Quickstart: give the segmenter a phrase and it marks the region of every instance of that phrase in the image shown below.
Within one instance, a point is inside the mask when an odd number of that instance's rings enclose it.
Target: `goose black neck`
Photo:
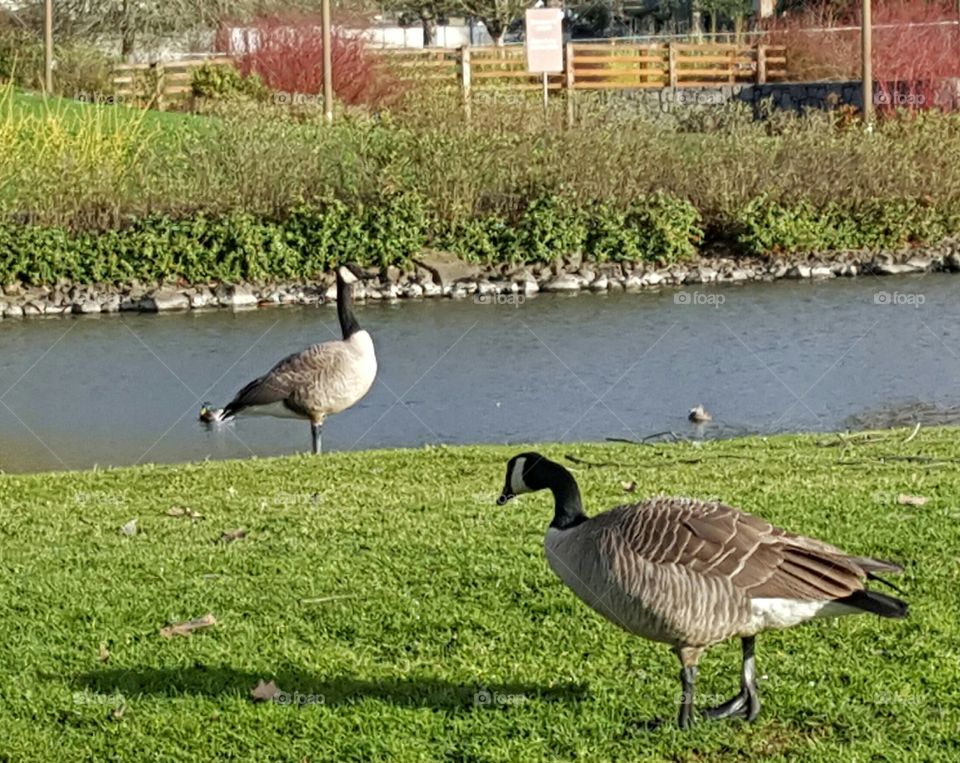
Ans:
[[[544,465],[549,471],[548,480],[548,485],[555,499],[555,512],[551,527],[562,530],[571,528],[589,519],[583,510],[580,492],[576,481],[570,472],[558,464],[551,462]]]
[[[344,340],[349,339],[355,333],[361,329],[353,312],[352,305],[352,286],[344,281],[338,272],[337,277],[337,306],[338,316],[342,332],[342,336]]]

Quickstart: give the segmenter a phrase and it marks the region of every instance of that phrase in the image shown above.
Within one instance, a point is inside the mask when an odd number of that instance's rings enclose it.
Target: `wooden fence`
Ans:
[[[786,48],[761,44],[671,43],[647,44],[612,41],[602,43],[567,43],[563,71],[548,76],[548,89],[552,91],[611,90],[717,87],[723,85],[775,82],[786,79]],[[542,89],[542,77],[527,72],[524,46],[463,48],[458,49],[378,50],[376,55],[382,65],[390,67],[402,80],[461,89],[468,110],[474,91],[508,90],[515,91]],[[191,91],[190,81],[195,68],[203,64],[230,65],[230,58],[207,58],[166,63],[122,65],[116,68],[113,79],[117,96],[142,100],[155,100],[157,109]]]
[[[604,43],[567,43],[564,71],[548,78],[549,89],[595,90],[682,87],[712,87],[728,84],[763,83],[783,80],[786,76],[786,51],[783,46],[694,43],[625,44],[613,41]],[[541,77],[526,72],[525,52],[522,45],[502,48],[476,48],[378,51],[378,55],[406,80],[457,84],[465,90],[491,88],[538,89],[542,87]]]
[[[205,64],[216,65],[232,65],[232,59],[224,57],[204,57],[187,59],[171,62],[161,62],[134,64],[123,64],[114,68],[112,80],[116,96],[121,99],[146,104],[152,101],[157,109],[163,109],[173,101],[183,97],[191,92],[191,82],[194,70]]]

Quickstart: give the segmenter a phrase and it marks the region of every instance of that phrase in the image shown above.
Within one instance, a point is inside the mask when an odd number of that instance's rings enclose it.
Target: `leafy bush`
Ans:
[[[849,204],[833,202],[817,207],[804,198],[790,204],[759,197],[748,204],[736,218],[739,228],[738,241],[749,251],[756,254],[783,252],[809,252],[852,249],[891,249],[907,245],[936,243],[960,230],[960,200],[947,198],[934,202],[930,199],[870,199],[861,203]]]
[[[77,282],[183,279],[189,282],[291,279],[316,276],[343,261],[366,265],[407,265],[428,241],[428,234],[470,260],[488,262],[547,260],[578,250],[589,238],[586,211],[559,197],[543,196],[529,205],[514,228],[495,215],[471,219],[444,232],[441,224],[431,218],[421,196],[409,191],[385,191],[381,197],[352,205],[330,198],[317,205],[302,205],[283,218],[265,218],[237,211],[216,218],[199,215],[183,221],[161,216],[144,217],[129,227],[99,233],[85,232],[71,235],[62,228],[12,224],[0,225],[0,273],[5,282],[52,283],[61,278]],[[630,227],[619,238],[634,245],[610,254],[610,258],[670,261],[684,255],[697,231],[683,202],[653,196],[645,205],[634,208],[622,219]]]
[[[102,98],[113,92],[112,74],[114,59],[96,46],[77,41],[56,45],[54,53],[56,65],[53,78],[54,92],[69,98],[76,98],[89,94],[96,94]],[[33,89],[43,89],[45,64],[42,39],[28,29],[7,23],[0,18],[0,82],[11,81],[22,87]]]
[[[9,21],[5,22],[0,10],[0,82],[11,81],[26,87],[41,87],[43,82],[44,60],[42,40],[30,31]]]
[[[355,262],[362,265],[405,265],[422,248],[426,234],[424,204],[415,194],[399,193],[369,205],[352,207],[331,199],[319,207],[299,207],[283,219],[258,218],[252,214],[234,211],[216,219],[200,215],[183,221],[160,216],[143,218],[128,228],[71,235],[62,228],[12,224],[0,225],[0,276],[4,282],[20,281],[32,284],[52,283],[61,278],[76,282],[126,281],[135,278],[145,280],[185,280],[194,284],[216,279],[233,282],[271,278],[288,280],[316,276],[342,262]]]
[[[290,13],[282,16],[262,16],[245,25],[247,34],[245,49],[238,59],[238,67],[243,75],[257,74],[270,89],[284,93],[319,94],[323,88],[323,43],[320,20],[315,15]],[[335,26],[331,38],[334,94],[339,100],[349,105],[379,105],[396,98],[400,93],[397,81],[377,66],[362,37],[348,34]]]
[[[436,243],[440,247],[448,250],[464,260],[475,263],[488,264],[500,261],[516,262],[519,258],[516,231],[503,216],[493,214],[458,221],[443,234],[438,234]]]
[[[220,99],[249,98],[255,100],[264,100],[269,94],[269,90],[256,72],[244,77],[234,66],[204,64],[193,71],[191,79],[192,94],[197,97]]]
[[[524,210],[517,222],[515,232],[516,239],[514,252],[515,256],[522,259],[548,262],[569,254],[582,252],[587,233],[583,212],[561,194],[543,193],[534,197]]]

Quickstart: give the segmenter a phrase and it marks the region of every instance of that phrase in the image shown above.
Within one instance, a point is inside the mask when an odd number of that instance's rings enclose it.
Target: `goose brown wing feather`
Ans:
[[[224,410],[228,415],[248,407],[283,402],[292,410],[309,416],[309,400],[302,399],[304,390],[323,388],[325,379],[337,375],[346,361],[343,342],[327,342],[311,346],[301,351],[290,354],[275,364],[271,370],[244,386],[234,397]]]
[[[840,598],[862,589],[866,571],[851,557],[835,547],[817,540],[786,532],[759,518],[720,503],[706,503],[688,499],[654,498],[639,504],[619,507],[601,516],[607,531],[606,547],[608,554],[627,555],[652,565],[675,565],[704,578],[720,578],[730,582],[734,589],[751,598],[779,598],[817,600]],[[625,590],[636,590],[635,581],[621,581]],[[620,564],[615,567],[620,570],[635,568]]]

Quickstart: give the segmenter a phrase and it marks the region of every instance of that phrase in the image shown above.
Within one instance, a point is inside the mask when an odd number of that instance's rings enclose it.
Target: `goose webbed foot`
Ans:
[[[750,722],[754,721],[759,713],[760,705],[759,698],[755,687],[744,686],[738,695],[718,706],[702,711],[703,716],[708,719],[717,720],[734,717],[742,717]]]
[[[756,686],[754,652],[755,638],[751,636],[742,639],[742,645],[743,657],[740,693],[726,702],[716,707],[702,711],[705,717],[711,719],[722,719],[732,717],[743,717],[749,722],[754,721],[759,714],[760,704],[758,691]]]

